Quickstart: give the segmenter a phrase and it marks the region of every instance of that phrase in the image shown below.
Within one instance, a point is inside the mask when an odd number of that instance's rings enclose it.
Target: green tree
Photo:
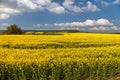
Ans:
[[[22,32],[21,28],[16,25],[17,24],[13,24],[9,26],[8,26],[7,30],[4,32],[7,34],[22,34]]]

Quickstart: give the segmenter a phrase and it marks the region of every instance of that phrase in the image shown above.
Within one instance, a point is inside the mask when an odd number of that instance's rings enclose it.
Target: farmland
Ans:
[[[118,34],[109,34],[89,33],[58,33],[63,35],[0,35],[0,80],[109,80],[119,75],[120,73],[120,35]]]

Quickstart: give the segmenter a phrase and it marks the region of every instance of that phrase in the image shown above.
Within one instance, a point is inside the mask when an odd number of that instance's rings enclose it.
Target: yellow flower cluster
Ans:
[[[118,75],[116,74],[120,74],[120,35],[118,34],[104,34],[84,33],[64,33],[64,35],[0,35],[0,80],[90,80],[107,80],[113,77]]]

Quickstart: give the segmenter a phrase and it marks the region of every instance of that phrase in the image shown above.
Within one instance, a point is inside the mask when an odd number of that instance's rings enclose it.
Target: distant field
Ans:
[[[58,33],[63,35],[50,35],[46,34],[42,35],[0,35],[0,80],[117,80],[114,78],[119,78],[120,72],[120,34],[113,34],[83,33]]]

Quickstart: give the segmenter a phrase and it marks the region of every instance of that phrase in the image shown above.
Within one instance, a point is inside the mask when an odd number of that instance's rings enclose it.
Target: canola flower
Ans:
[[[108,80],[120,74],[120,35],[118,34],[103,34],[83,33],[64,33],[64,35],[0,35],[0,80]]]

